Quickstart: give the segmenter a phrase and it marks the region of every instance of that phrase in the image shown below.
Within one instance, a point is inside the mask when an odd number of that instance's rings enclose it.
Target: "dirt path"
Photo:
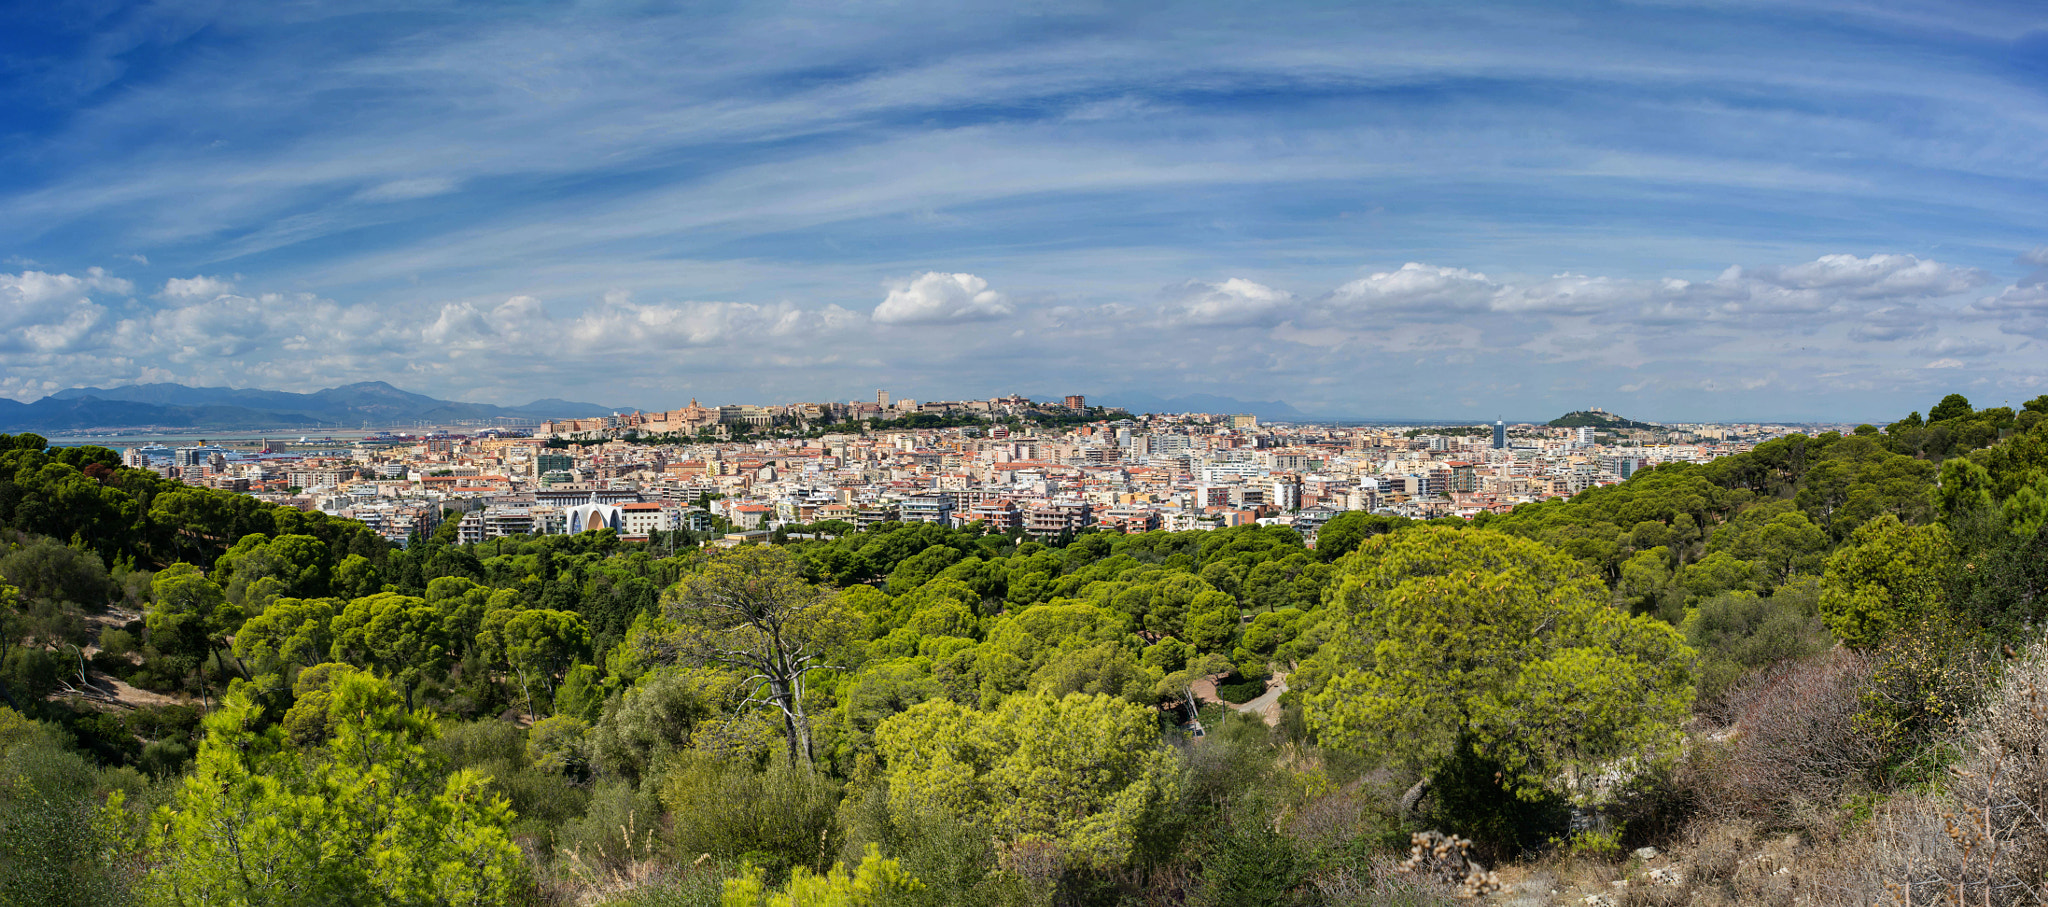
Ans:
[[[1286,682],[1287,674],[1276,674],[1269,680],[1266,692],[1245,704],[1234,704],[1230,707],[1238,712],[1258,714],[1270,727],[1277,727],[1280,721],[1281,711],[1278,700],[1289,688]]]

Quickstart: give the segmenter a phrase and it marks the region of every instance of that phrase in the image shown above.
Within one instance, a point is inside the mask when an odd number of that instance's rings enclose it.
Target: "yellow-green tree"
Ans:
[[[1147,821],[1176,794],[1178,781],[1176,756],[1158,742],[1157,711],[1106,695],[1074,693],[1061,697],[1041,693],[1013,695],[992,712],[975,711],[945,699],[929,700],[886,720],[876,730],[876,749],[885,761],[889,810],[899,823],[911,824],[928,817],[945,817],[962,824],[983,824],[1002,849],[1051,848],[1069,864],[1111,868],[1127,861]]]
[[[741,878],[726,880],[720,907],[891,907],[901,896],[923,890],[925,886],[905,872],[896,860],[881,858],[878,846],[870,843],[857,869],[848,874],[843,863],[837,864],[824,876],[816,875],[801,866],[794,869],[787,885],[780,890],[769,890],[762,870],[756,866]]]
[[[1850,544],[1827,558],[1819,607],[1825,623],[1845,644],[1857,648],[1869,648],[1924,620],[1939,616],[1945,604],[1945,586],[1957,558],[1947,530],[1938,524],[1911,527],[1889,514],[1863,524],[1851,535]]]
[[[1300,673],[1314,681],[1305,714],[1320,739],[1330,745],[1432,769],[1466,749],[1503,767],[1502,785],[1530,798],[1548,789],[1571,796],[1586,796],[1582,779],[1620,761],[1664,758],[1674,752],[1694,694],[1691,652],[1673,627],[1647,616],[1632,616],[1611,605],[1609,591],[1583,564],[1536,542],[1490,531],[1429,527],[1368,539],[1345,564],[1346,572],[1329,605],[1330,637]]]
[[[512,817],[505,800],[487,792],[487,779],[467,769],[446,775],[422,744],[438,733],[433,721],[421,713],[408,713],[384,681],[343,668],[326,688],[329,734],[305,751],[290,748],[280,725],[267,725],[247,686],[238,684],[205,722],[205,737],[194,771],[153,820],[149,846],[153,863],[144,885],[151,904],[247,907],[317,904],[388,905],[487,905],[508,903],[521,886],[524,862],[505,830]]]

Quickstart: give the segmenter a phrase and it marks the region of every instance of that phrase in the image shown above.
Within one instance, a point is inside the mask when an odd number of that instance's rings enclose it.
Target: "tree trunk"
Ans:
[[[793,685],[781,679],[770,680],[771,694],[784,716],[785,732],[791,762],[808,772],[812,765],[812,750],[807,718],[803,711],[799,696],[795,693]]]
[[[1405,818],[1412,815],[1426,793],[1431,780],[1425,775],[1406,791],[1400,799],[1399,804],[1401,816]]]

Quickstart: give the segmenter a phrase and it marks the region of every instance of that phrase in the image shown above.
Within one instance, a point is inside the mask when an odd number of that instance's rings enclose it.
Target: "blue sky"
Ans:
[[[1892,419],[1958,389],[1982,405],[2048,394],[2048,8],[2036,3],[1732,2],[1252,4],[59,3],[17,6],[0,38],[0,395],[27,400],[66,386],[162,381],[304,390],[370,378],[449,398],[511,403],[549,395],[656,408],[698,399],[739,402],[1038,393],[1197,393],[1287,401],[1309,412],[1375,417],[1540,418],[1589,405],[1659,419]]]

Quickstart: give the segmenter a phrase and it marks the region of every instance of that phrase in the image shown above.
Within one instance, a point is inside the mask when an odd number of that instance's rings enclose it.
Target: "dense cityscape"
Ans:
[[[1419,3],[888,0],[883,3],[55,0],[9,4],[0,35],[0,907],[2048,907],[2048,4],[2038,0],[1447,0]]]
[[[1577,425],[1433,426],[1266,424],[1247,414],[1140,414],[1090,407],[1081,395],[1042,405],[1020,395],[962,402],[894,399],[884,390],[872,402],[709,406],[544,422],[531,430],[377,435],[350,442],[128,447],[123,462],[177,479],[361,521],[395,544],[435,532],[443,520],[458,520],[460,542],[607,528],[632,541],[682,530],[721,544],[759,541],[778,529],[830,522],[854,529],[903,520],[1051,538],[1088,529],[1129,533],[1285,524],[1313,539],[1315,528],[1345,510],[1423,519],[1506,512],[1521,503],[1567,497],[1664,463],[1703,463],[1810,426],[1754,424],[1652,426],[1589,409]]]

